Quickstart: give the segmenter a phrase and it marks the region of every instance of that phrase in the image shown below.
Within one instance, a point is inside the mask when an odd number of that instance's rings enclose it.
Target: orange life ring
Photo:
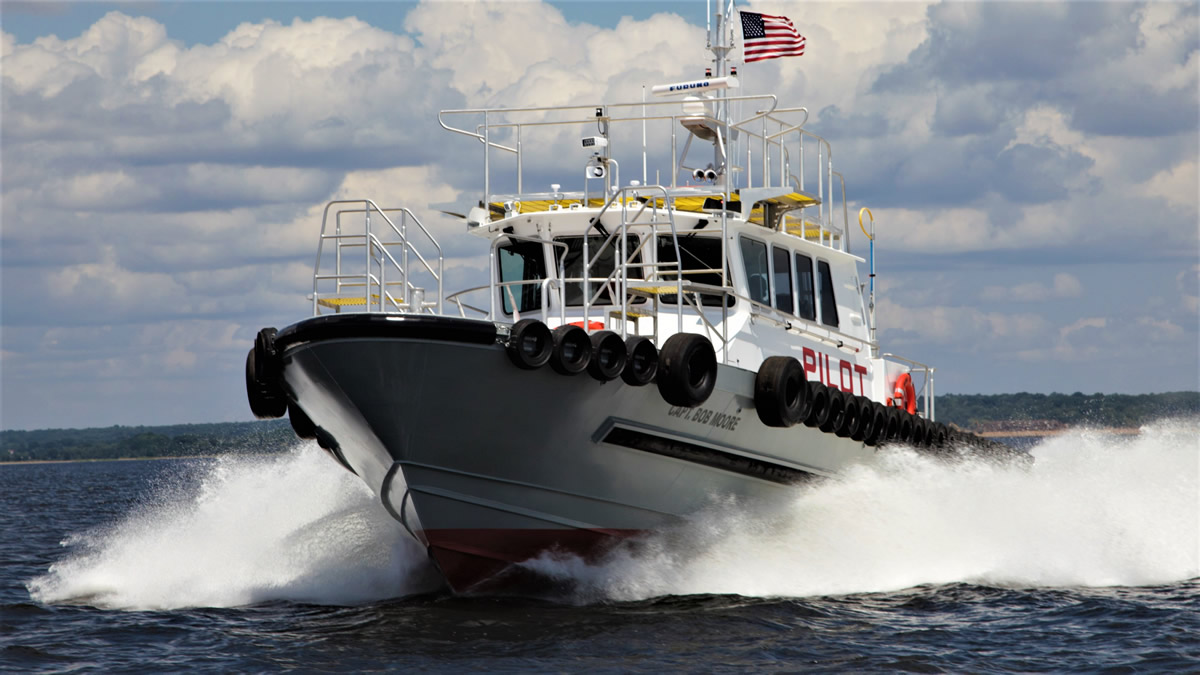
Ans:
[[[890,402],[892,406],[904,409],[910,414],[916,414],[916,395],[911,376],[907,373],[902,373],[895,382],[893,392],[893,396]]]

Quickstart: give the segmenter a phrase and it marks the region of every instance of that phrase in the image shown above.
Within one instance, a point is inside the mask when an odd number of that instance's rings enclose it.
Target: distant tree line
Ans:
[[[80,429],[52,429],[28,431],[0,430],[0,461],[107,459],[145,457],[182,457],[231,453],[258,453],[283,451],[292,445],[296,440],[288,421],[284,419],[259,422],[193,424],[149,427],[143,426],[120,426]]]
[[[970,429],[992,422],[1018,422],[1046,420],[1072,426],[1115,427],[1138,427],[1162,418],[1177,417],[1192,417],[1200,415],[1200,392],[1179,392],[1139,395],[1107,394],[1085,394],[1078,392],[1071,394],[1037,394],[1027,393],[984,395],[944,395],[935,397],[935,411],[937,420]]]
[[[289,422],[285,419],[271,421],[180,425],[147,427],[116,426],[101,428],[22,431],[0,431],[0,461],[105,459],[147,457],[180,457],[229,453],[259,453],[284,451],[296,442]],[[1200,416],[1200,392],[1178,392],[1142,395],[1098,394],[1049,394],[943,395],[935,398],[937,420],[970,429],[995,422],[1052,421],[1070,426],[1119,427],[1137,427],[1161,418]]]

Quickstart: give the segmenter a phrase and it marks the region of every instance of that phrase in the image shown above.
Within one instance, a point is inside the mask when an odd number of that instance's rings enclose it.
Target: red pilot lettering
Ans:
[[[844,359],[838,359],[838,381],[835,383],[831,358],[828,354],[820,353],[805,346],[802,350],[802,362],[808,379],[818,381],[827,386],[837,388],[846,393],[853,394],[855,390],[855,374],[858,373],[858,393],[865,395],[865,376],[867,372],[866,367]]]
[[[803,362],[806,373],[812,374],[817,372],[817,358],[815,352],[806,346],[803,350]]]

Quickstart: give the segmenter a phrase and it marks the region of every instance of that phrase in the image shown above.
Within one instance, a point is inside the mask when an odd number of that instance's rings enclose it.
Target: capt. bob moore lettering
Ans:
[[[691,408],[683,406],[672,406],[668,412],[668,416],[730,431],[734,431],[741,418],[737,416],[721,413],[701,407]]]

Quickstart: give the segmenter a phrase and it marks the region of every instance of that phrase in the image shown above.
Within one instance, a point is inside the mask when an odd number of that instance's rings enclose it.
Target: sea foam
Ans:
[[[1148,426],[1134,437],[1079,430],[1045,440],[1032,451],[1037,461],[1029,468],[980,462],[947,463],[902,448],[882,451],[874,464],[856,467],[835,480],[798,490],[780,503],[753,508],[721,502],[683,526],[618,551],[597,566],[547,557],[529,564],[545,572],[577,580],[577,599],[633,600],[664,595],[707,593],[786,597],[892,591],[924,584],[969,583],[1014,587],[1159,585],[1200,577],[1200,422],[1175,420]]]
[[[132,512],[116,524],[67,538],[68,555],[27,586],[38,602],[79,602],[102,607],[138,609],[164,609],[193,606],[225,607],[279,600],[331,604],[356,604],[429,590],[431,569],[423,550],[394,521],[360,480],[335,464],[313,443],[303,443],[286,454],[266,456],[223,456],[161,481]]]
[[[1151,425],[1134,437],[1079,430],[1046,440],[1032,450],[1037,461],[1029,468],[978,462],[947,463],[901,448],[879,452],[878,461],[816,485],[795,488],[777,503],[749,505],[714,498],[713,506],[680,526],[623,546],[595,565],[571,558],[545,557],[525,564],[542,572],[574,583],[568,601],[635,600],[658,596],[701,593],[788,597],[890,591],[921,585],[961,582],[1020,587],[1157,585],[1200,577],[1200,422],[1175,420]],[[162,608],[245,605],[270,601],[357,604],[429,591],[438,586],[427,557],[357,478],[338,468],[311,442],[280,456],[222,457],[167,479],[117,524],[68,538],[68,555],[27,586],[39,603],[76,602],[115,608]]]

